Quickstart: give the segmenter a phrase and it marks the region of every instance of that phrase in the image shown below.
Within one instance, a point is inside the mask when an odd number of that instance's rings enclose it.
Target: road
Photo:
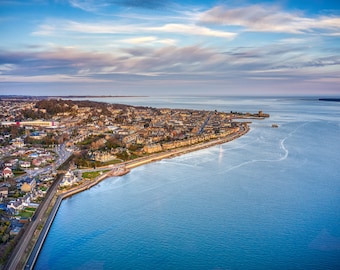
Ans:
[[[55,168],[57,168],[62,164],[72,155],[73,151],[72,149],[68,148],[66,148],[64,144],[55,147],[55,152],[57,153],[58,157],[58,158],[55,162]],[[25,179],[27,175],[32,178],[42,174],[51,173],[53,169],[53,165],[48,165],[48,166],[41,168],[29,169],[25,170],[26,174],[22,176],[16,178],[16,182],[20,182]]]
[[[47,209],[50,204],[53,197],[56,193],[60,182],[63,177],[63,174],[60,174],[52,184],[48,190],[44,199],[39,206],[31,220],[25,229],[24,233],[21,237],[19,241],[13,251],[9,259],[6,264],[4,269],[12,270],[21,269],[23,268],[23,264],[22,260],[30,242],[34,235],[34,233],[41,220],[46,212]],[[72,154],[72,151],[66,149],[64,145],[60,145],[57,150],[59,155],[56,163],[59,166],[65,162]],[[37,170],[33,173],[36,175],[50,169],[52,170],[49,165],[48,167]]]
[[[31,221],[28,225],[12,253],[12,254],[5,266],[5,269],[12,270],[21,269],[23,265],[21,261],[31,240],[33,237],[35,231],[47,209],[53,197],[56,192],[59,185],[61,179],[63,178],[61,174],[52,184],[47,193],[45,198],[36,211]]]
[[[199,135],[201,135],[203,132],[205,127],[208,123],[210,119],[213,114],[213,112],[210,112],[206,119],[202,125],[197,133]]]
[[[35,263],[43,244],[55,216],[56,215],[62,200],[62,196],[59,196],[46,222],[46,224],[41,231],[37,241],[35,244],[33,249],[23,269],[28,270],[32,270]]]

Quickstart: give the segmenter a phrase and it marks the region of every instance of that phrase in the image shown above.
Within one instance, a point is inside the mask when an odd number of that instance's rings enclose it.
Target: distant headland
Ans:
[[[5,100],[28,100],[33,99],[37,100],[44,99],[61,99],[80,98],[130,98],[143,97],[147,97],[149,96],[141,95],[77,95],[57,96],[41,96],[21,95],[0,95],[0,99]]]
[[[327,101],[340,102],[340,98],[320,98],[319,101]]]

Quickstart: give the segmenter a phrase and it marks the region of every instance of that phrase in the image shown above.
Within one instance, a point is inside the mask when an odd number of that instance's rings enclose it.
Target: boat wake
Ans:
[[[225,173],[239,168],[245,166],[249,164],[260,162],[279,162],[283,161],[287,159],[289,155],[289,151],[286,147],[285,144],[286,140],[299,130],[301,128],[308,124],[308,122],[307,122],[300,125],[290,132],[287,136],[280,140],[280,148],[283,152],[283,154],[281,154],[281,157],[277,159],[255,159],[247,161],[231,167],[226,170],[225,170],[221,173]]]

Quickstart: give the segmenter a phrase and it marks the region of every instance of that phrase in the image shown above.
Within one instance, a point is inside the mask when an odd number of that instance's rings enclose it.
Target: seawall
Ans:
[[[40,233],[36,243],[26,263],[24,268],[25,270],[29,270],[33,269],[37,259],[45,240],[52,225],[55,217],[58,211],[62,201],[64,199],[78,193],[90,188],[96,185],[100,182],[106,178],[110,176],[108,171],[108,173],[99,176],[93,181],[92,182],[82,186],[77,187],[59,195],[58,196],[54,205],[47,219],[41,232]]]

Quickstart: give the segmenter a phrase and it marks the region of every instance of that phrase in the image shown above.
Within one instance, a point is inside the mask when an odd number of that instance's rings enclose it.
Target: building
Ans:
[[[3,171],[2,173],[4,178],[6,178],[13,177],[14,175],[12,171],[9,167],[6,167]]]
[[[19,138],[15,138],[17,139],[12,140],[12,145],[16,147],[17,148],[21,148],[25,146],[23,139]]]
[[[33,178],[28,177],[22,182],[21,191],[26,193],[30,192],[35,188],[36,184],[36,180]]]
[[[29,168],[31,165],[32,164],[28,161],[24,161],[20,162],[20,167],[25,168]]]
[[[63,187],[71,186],[77,183],[78,183],[78,179],[76,175],[72,172],[74,171],[68,171],[66,172],[64,177],[60,183],[60,186]]]
[[[37,120],[35,121],[31,121],[13,122],[1,122],[1,125],[6,126],[16,125],[21,126],[30,126],[47,127],[55,127],[59,126],[59,122],[53,121],[45,121]]]
[[[3,199],[3,198],[7,198],[8,196],[8,187],[0,187],[0,201],[4,200]]]

